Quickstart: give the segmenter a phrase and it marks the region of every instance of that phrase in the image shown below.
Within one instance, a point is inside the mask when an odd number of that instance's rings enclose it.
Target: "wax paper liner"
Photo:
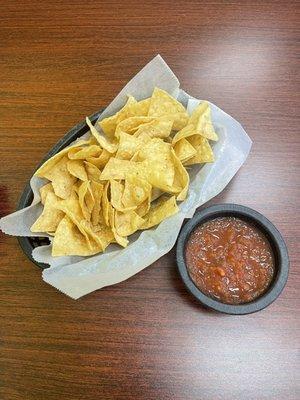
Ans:
[[[238,122],[215,105],[211,103],[213,124],[219,136],[219,141],[212,145],[216,161],[202,166],[197,165],[189,169],[191,181],[187,199],[179,205],[180,212],[165,220],[155,228],[137,233],[130,237],[130,243],[127,248],[123,249],[116,245],[111,245],[105,253],[89,257],[51,257],[51,245],[37,247],[33,251],[33,258],[39,262],[47,263],[51,266],[43,271],[43,280],[72,298],[77,299],[97,289],[124,281],[148,266],[165,254],[174,246],[182,224],[185,218],[191,218],[197,208],[215,196],[223,190],[247,158],[252,142],[242,127]],[[151,96],[155,85],[165,90],[175,97],[191,111],[198,105],[199,101],[179,88],[179,81],[159,54],[143,68],[121,91],[101,115],[100,119],[111,115],[119,110],[125,104],[128,93],[132,95],[139,100]],[[9,235],[26,236],[36,236],[29,229],[41,212],[42,208],[38,189],[45,184],[45,180],[33,176],[30,182],[34,195],[33,203],[28,207],[0,219],[0,229]],[[48,236],[43,233],[38,236]]]

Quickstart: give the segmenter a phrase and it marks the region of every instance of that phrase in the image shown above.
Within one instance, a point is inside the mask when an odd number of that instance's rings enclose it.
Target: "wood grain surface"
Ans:
[[[40,271],[26,259],[15,238],[0,235],[0,400],[85,400],[89,399],[196,400],[279,400],[300,399],[299,357],[300,317],[299,175],[300,171],[299,92],[299,2],[287,1],[88,1],[14,1],[0,0],[0,196],[1,216],[14,211],[22,189],[41,157],[74,124],[108,104],[128,80],[158,52],[162,55],[180,79],[182,87],[194,96],[212,101],[242,123],[254,142],[250,157],[226,189],[212,203],[235,202],[255,208],[271,219],[282,233],[288,245],[291,267],[288,283],[280,298],[267,309],[249,316],[228,316],[206,311],[186,291],[176,271],[174,250],[139,274],[120,284],[93,293],[77,301],[71,300],[42,281]]]

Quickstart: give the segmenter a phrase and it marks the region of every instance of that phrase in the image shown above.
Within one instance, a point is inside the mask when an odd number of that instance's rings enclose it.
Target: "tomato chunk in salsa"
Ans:
[[[220,217],[208,221],[195,228],[188,240],[186,247],[186,263],[189,275],[196,286],[205,294],[217,300],[227,304],[238,304],[250,302],[262,294],[269,286],[274,275],[274,262],[273,253],[269,241],[263,233],[251,224],[238,218],[232,217]]]

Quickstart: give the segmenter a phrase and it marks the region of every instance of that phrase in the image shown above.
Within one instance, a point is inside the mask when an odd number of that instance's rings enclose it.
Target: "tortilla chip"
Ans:
[[[95,204],[95,200],[91,189],[89,181],[84,181],[79,187],[78,194],[80,207],[83,215],[86,220],[90,221],[92,211]]]
[[[175,150],[172,150],[172,154],[174,161],[175,171],[175,175],[173,185],[175,188],[180,187],[180,193],[178,194],[176,199],[179,201],[183,201],[186,197],[189,185],[189,175],[179,159],[176,155],[174,151]]]
[[[197,134],[197,133],[194,126],[192,124],[188,124],[182,129],[176,133],[172,140],[172,144],[173,146],[179,141],[185,138],[186,139],[189,137],[194,135]]]
[[[92,210],[91,218],[92,224],[96,226],[97,225],[101,222],[102,217],[100,213],[101,207],[101,201],[104,188],[105,187],[101,184],[93,181],[92,180],[90,184],[93,195],[95,201],[94,206]]]
[[[175,143],[174,148],[175,153],[181,162],[185,162],[187,161],[196,155],[197,152],[195,148],[191,145],[187,139],[183,138],[182,139]]]
[[[89,162],[85,161],[84,163],[87,174],[89,180],[94,181],[100,183],[101,179],[101,171],[93,164]]]
[[[139,205],[135,210],[135,211],[140,217],[144,217],[148,212],[150,208],[150,199],[147,199]]]
[[[62,200],[57,204],[57,208],[63,211],[72,221],[77,227],[86,240],[86,242],[92,253],[94,250],[94,245],[86,231],[82,225],[82,221],[84,221],[84,217],[77,193],[73,190],[69,198]]]
[[[78,180],[72,175],[68,171],[67,166],[68,160],[67,156],[62,157],[52,168],[48,170],[44,173],[44,177],[52,182],[53,189],[56,195],[65,200],[71,193],[73,184]]]
[[[103,131],[107,136],[112,138],[114,136],[117,125],[119,123],[124,119],[125,119],[132,115],[132,112],[130,107],[138,103],[137,102],[132,96],[129,96],[127,102],[123,108],[120,111],[113,115],[100,121],[98,124],[99,124]]]
[[[119,141],[119,145],[118,150],[115,156],[117,158],[127,160],[131,160],[132,158],[141,147],[150,140],[150,137],[146,134],[142,134],[138,137],[135,137],[125,132],[120,132]]]
[[[124,189],[124,185],[118,181],[112,180],[110,182],[111,203],[111,205],[117,210],[123,211],[124,207],[122,203],[122,197]]]
[[[83,140],[78,140],[75,144],[64,149],[59,152],[43,163],[42,166],[38,168],[34,175],[42,178],[45,177],[46,173],[50,170],[72,149],[85,145],[89,143],[89,141]]]
[[[186,166],[198,163],[214,162],[214,155],[211,147],[207,139],[199,135],[194,135],[188,139],[191,144],[196,150],[197,151],[196,155],[184,163]]]
[[[131,210],[132,211],[123,212],[115,211],[115,228],[118,235],[122,237],[126,237],[132,234],[137,231],[144,222],[144,219],[139,216],[135,211]]]
[[[148,114],[150,103],[151,98],[146,98],[148,99],[145,99],[135,103],[133,101],[128,107],[128,116],[147,116]]]
[[[118,139],[119,137],[121,132],[125,132],[131,135],[133,135],[138,129],[141,125],[149,123],[155,120],[153,118],[145,116],[134,116],[126,119],[125,119],[118,124],[116,128],[115,135]]]
[[[92,124],[88,117],[86,117],[86,122],[89,127],[92,134],[98,142],[102,148],[113,154],[114,153],[117,151],[118,145],[116,142],[112,142],[108,140],[97,131],[97,130]]]
[[[110,183],[108,181],[104,186],[101,202],[102,210],[104,221],[107,226],[111,226],[110,223],[109,214],[110,216],[110,208],[112,208],[108,198],[108,192]]]
[[[187,124],[188,120],[188,114],[185,108],[181,103],[176,100],[165,91],[156,87],[154,90],[151,98],[148,116],[154,116],[159,117],[165,115],[174,116],[173,130],[180,130]]]
[[[152,138],[151,140],[146,143],[145,144],[140,150],[138,154],[138,157],[139,161],[143,161],[147,159],[155,160],[158,162],[162,162],[170,153],[171,149],[171,145],[170,144],[165,142],[160,138]]]
[[[91,240],[94,247],[99,247],[99,251],[103,252],[106,248],[114,239],[114,235],[111,228],[108,227],[104,225],[93,226],[90,222],[84,220],[80,222],[83,229],[84,229],[89,236]]]
[[[59,223],[64,216],[64,213],[60,210],[58,210],[55,206],[59,199],[54,193],[49,191],[47,195],[42,213],[32,226],[30,228],[32,232],[55,232]]]
[[[122,203],[125,208],[130,208],[137,207],[148,198],[150,203],[151,192],[152,186],[144,179],[137,177],[139,176],[127,174],[125,181],[125,185],[122,197]]]
[[[170,198],[161,197],[153,206],[152,204],[148,213],[144,217],[145,222],[139,229],[147,229],[152,227],[158,224],[165,219],[177,213],[179,209],[177,205],[175,195]]]
[[[209,103],[205,101],[199,104],[195,109],[191,115],[189,119],[189,124],[193,124],[197,132],[198,132],[204,137],[210,140],[216,141],[218,140],[218,136],[215,131],[211,118],[211,109]]]
[[[68,158],[72,160],[84,160],[90,157],[98,157],[100,153],[101,155],[102,150],[100,146],[95,144],[88,146],[84,147],[72,148],[68,151]]]
[[[152,137],[165,138],[169,136],[171,132],[175,117],[171,115],[166,115],[158,118],[153,118],[153,120],[147,123],[141,124],[137,130],[134,134],[134,136],[138,137],[141,133],[145,133],[149,136]]]
[[[87,174],[85,169],[84,164],[82,160],[78,160],[74,159],[76,160],[69,160],[67,163],[67,168],[69,173],[75,177],[83,181],[85,181],[88,179]]]
[[[173,185],[175,171],[174,167],[173,160],[171,153],[171,145],[158,138],[154,138],[144,145],[138,153],[138,160],[142,161],[142,165],[140,169],[140,176],[145,179],[153,186],[162,190],[168,191],[168,188]]]
[[[129,242],[127,238],[125,237],[120,236],[117,232],[117,231],[115,227],[115,215],[116,211],[111,207],[109,215],[110,221],[110,225],[112,229],[116,243],[120,244],[122,247],[126,247],[127,246]]]
[[[56,204],[56,208],[62,211],[79,227],[80,221],[85,218],[84,217],[79,203],[79,199],[77,194],[73,188],[73,190],[70,196],[66,199],[62,200]]]
[[[39,189],[40,192],[41,202],[44,206],[46,199],[48,193],[54,193],[54,190],[51,182],[43,186]]]
[[[124,132],[120,132],[119,137],[119,145],[118,150],[115,157],[119,159],[130,160],[131,158],[136,152],[140,147],[141,145],[139,140],[133,136]]]
[[[100,246],[91,249],[88,242],[86,238],[78,228],[68,216],[65,216],[60,222],[58,226],[53,240],[52,249],[52,256],[66,256],[70,255],[83,256],[88,256],[96,253],[100,251]]]
[[[108,150],[102,149],[100,155],[96,157],[95,156],[87,157],[86,160],[88,162],[91,164],[95,165],[98,169],[102,169],[105,166],[112,154],[107,151]]]
[[[126,174],[134,173],[138,173],[142,166],[142,163],[129,161],[127,160],[121,160],[114,157],[111,157],[108,162],[104,168],[101,174],[101,180],[109,180],[114,179],[116,180],[125,179]]]

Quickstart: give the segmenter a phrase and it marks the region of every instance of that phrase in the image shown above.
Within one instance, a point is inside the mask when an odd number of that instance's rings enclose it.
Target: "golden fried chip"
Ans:
[[[152,138],[151,140],[146,143],[145,144],[140,150],[138,154],[138,157],[139,161],[143,161],[147,159],[151,160],[155,160],[159,163],[164,161],[169,155],[170,157],[171,146],[170,144],[165,142],[160,138]]]
[[[69,173],[75,177],[83,181],[85,181],[88,179],[87,174],[85,169],[84,164],[82,160],[78,160],[74,159],[76,160],[69,160],[67,163],[67,168]]]
[[[92,211],[95,204],[95,200],[91,189],[89,181],[84,181],[79,187],[78,192],[79,202],[81,209],[83,215],[86,220],[90,221]]]
[[[123,119],[127,118],[132,115],[131,106],[132,106],[138,103],[137,102],[132,96],[129,96],[127,102],[123,108],[120,111],[113,115],[102,120],[98,123],[102,129],[103,131],[107,136],[112,138],[114,136],[117,124],[121,122]]]
[[[85,145],[89,143],[89,141],[83,140],[78,140],[75,144],[66,148],[62,150],[58,153],[53,156],[45,162],[43,163],[41,167],[38,168],[34,175],[42,178],[46,177],[46,173],[50,170],[72,149]]]
[[[142,166],[142,163],[129,161],[127,160],[121,160],[114,157],[111,157],[108,162],[104,168],[101,174],[101,180],[109,180],[114,179],[116,180],[125,179],[126,174],[131,173],[138,173]]]
[[[80,221],[85,218],[84,217],[79,203],[79,198],[75,190],[73,189],[70,196],[66,199],[60,201],[56,204],[56,208],[62,211],[79,227]]]
[[[106,248],[114,239],[114,235],[111,228],[108,227],[104,225],[93,226],[89,221],[84,220],[82,221],[81,222],[81,227],[85,230],[89,237],[93,247],[98,246],[99,250],[97,251],[101,251],[103,252]]]
[[[178,130],[182,129],[188,122],[188,114],[185,108],[181,103],[176,100],[165,91],[156,87],[154,90],[151,98],[148,116],[154,116],[158,117],[166,115],[174,116],[173,130]]]
[[[145,171],[141,177],[146,180],[154,187],[159,189],[163,191],[170,192],[170,187],[172,187],[174,179],[175,171],[174,167],[173,162],[169,160],[170,159],[165,160],[163,164],[158,163],[156,160],[150,160],[146,160],[141,164],[143,164],[142,171]]]
[[[120,131],[119,136],[119,145],[118,150],[115,156],[115,157],[119,159],[130,160],[135,153],[140,148],[141,144],[139,140],[133,136],[125,132]]]
[[[89,157],[96,157],[100,154],[102,150],[100,146],[95,144],[92,145],[84,147],[80,147],[72,148],[68,151],[68,158],[72,160],[76,160],[76,159],[80,160],[84,160],[88,158]]]
[[[173,146],[179,141],[185,138],[186,139],[196,134],[198,134],[197,133],[193,124],[188,124],[182,129],[176,133],[172,140],[172,144]]]
[[[59,223],[64,216],[64,213],[56,208],[55,206],[59,199],[53,192],[49,191],[47,195],[42,213],[32,226],[30,228],[32,232],[45,232],[49,231],[54,233]]]
[[[144,145],[138,153],[138,160],[143,162],[139,171],[142,178],[147,179],[149,183],[153,186],[162,190],[168,191],[168,188],[172,186],[174,180],[174,176],[175,172],[171,151],[172,147],[169,143],[165,143],[162,139],[158,138],[154,138]]]
[[[150,141],[150,137],[145,133],[141,134],[139,137],[135,137],[132,135],[128,134],[125,132],[120,132],[119,141],[119,145],[118,150],[115,156],[117,158],[127,160],[131,160],[134,155],[142,146],[144,144]]]
[[[71,194],[73,184],[76,182],[76,178],[68,172],[67,166],[68,160],[67,156],[63,156],[52,168],[47,170],[42,176],[51,181],[55,194],[61,198],[65,199]]]
[[[110,183],[108,182],[105,183],[102,195],[101,203],[103,214],[104,221],[107,226],[111,226],[110,223],[110,209],[112,208],[108,198],[108,192]]]
[[[88,246],[92,254],[101,250],[97,244],[98,251],[95,251],[95,244],[91,241],[89,236],[85,230],[82,225],[82,221],[84,220],[84,216],[79,202],[79,198],[74,189],[70,195],[67,199],[59,201],[56,207],[64,212],[71,220],[85,238]]]
[[[132,135],[136,132],[141,125],[152,122],[155,119],[150,117],[144,116],[132,116],[134,117],[130,117],[123,120],[118,124],[116,128],[115,135],[118,139],[119,137],[121,132],[125,132]]]
[[[139,205],[135,210],[135,211],[140,217],[144,217],[148,212],[150,208],[150,199],[147,199]]]
[[[108,141],[106,137],[102,136],[92,124],[88,117],[86,117],[86,122],[89,127],[92,134],[98,142],[102,148],[113,154],[114,153],[117,151],[118,144],[116,142]]]
[[[169,136],[171,132],[175,117],[172,115],[166,115],[155,118],[153,118],[152,121],[145,123],[140,125],[134,134],[134,136],[138,137],[142,133],[149,135],[151,137],[165,138]]]
[[[197,132],[198,132],[204,137],[211,140],[217,141],[218,137],[214,129],[214,127],[211,118],[211,110],[210,106],[208,102],[204,101],[197,106],[191,115],[189,119],[189,124],[193,124]]]
[[[184,165],[191,165],[196,163],[211,162],[214,160],[213,152],[206,138],[202,134],[201,132],[197,130],[193,124],[189,123],[189,124],[175,135],[173,139],[172,144],[178,151],[178,146],[182,146],[183,142],[187,151],[187,144],[183,141],[185,140],[196,150],[196,154],[191,157],[182,160]],[[188,150],[192,152],[192,148],[190,146]]]
[[[152,185],[144,179],[137,177],[139,176],[127,174],[125,181],[125,185],[122,197],[122,203],[125,208],[137,207],[148,198],[150,203]]]
[[[64,256],[71,255],[84,256],[88,256],[96,253],[100,251],[100,246],[91,249],[90,245],[86,238],[70,218],[66,215],[60,222],[56,230],[53,242],[52,251],[52,256]]]
[[[187,139],[184,138],[175,143],[174,148],[175,153],[181,162],[185,162],[192,158],[192,157],[196,155],[197,152],[195,148],[191,145]]]
[[[95,165],[98,169],[102,169],[105,166],[112,154],[107,151],[108,150],[102,149],[100,155],[96,157],[96,156],[87,157],[86,160],[88,162],[91,164]]]
[[[196,155],[184,163],[186,166],[198,163],[214,162],[214,155],[210,145],[207,139],[199,135],[194,135],[188,139],[191,144],[196,150],[197,151]]]
[[[189,175],[179,159],[176,155],[173,149],[172,151],[172,155],[174,160],[175,172],[174,180],[173,185],[175,188],[180,187],[180,192],[177,196],[177,200],[179,201],[183,201],[186,197],[189,185]]]
[[[118,210],[123,211],[124,207],[122,203],[122,197],[124,189],[124,185],[120,182],[115,180],[111,180],[110,183],[111,204],[116,210]]]
[[[101,207],[101,201],[104,188],[105,187],[101,184],[94,181],[90,181],[92,182],[90,184],[93,195],[95,201],[94,206],[92,210],[91,218],[92,224],[96,226],[97,225],[101,222],[102,216],[100,213]]]
[[[127,238],[125,237],[120,236],[117,232],[117,231],[115,227],[115,215],[116,211],[111,207],[109,214],[110,221],[110,225],[112,229],[114,235],[115,241],[123,247],[125,247],[127,246],[129,242]]]
[[[39,189],[40,192],[41,202],[44,206],[46,199],[46,198],[49,192],[54,193],[54,190],[51,182],[43,186]]]
[[[101,171],[93,164],[89,162],[85,161],[84,163],[87,174],[89,180],[94,180],[92,181],[99,182],[100,184],[101,176]]]
[[[148,99],[145,99],[135,103],[133,102],[129,105],[128,106],[128,113],[127,117],[132,116],[147,116],[148,114],[150,103],[151,98],[146,98]]]
[[[137,231],[144,222],[144,219],[139,216],[135,211],[132,210],[130,211],[123,212],[115,211],[115,227],[116,231],[119,236],[126,237],[132,234]]]
[[[116,210],[124,212],[130,210],[134,208],[137,206],[125,207],[124,206],[122,202],[122,199],[124,191],[124,184],[118,181],[112,180],[110,182],[111,204],[114,208]]]
[[[75,190],[75,184],[69,197],[66,199],[59,201],[56,205],[57,208],[60,209],[70,216],[71,220],[72,219],[74,218],[68,213],[70,212],[78,216],[79,220],[84,218],[80,207],[78,195]],[[80,184],[78,187],[82,184],[79,180]]]
[[[147,229],[158,224],[165,219],[177,213],[179,210],[177,205],[175,195],[170,198],[161,197],[153,206],[152,204],[148,213],[144,217],[145,222],[139,229]]]
[[[116,242],[117,243],[123,247],[126,248],[129,242],[129,241],[126,237],[122,237],[119,235],[117,233],[115,228],[111,229],[113,230],[114,237]]]

